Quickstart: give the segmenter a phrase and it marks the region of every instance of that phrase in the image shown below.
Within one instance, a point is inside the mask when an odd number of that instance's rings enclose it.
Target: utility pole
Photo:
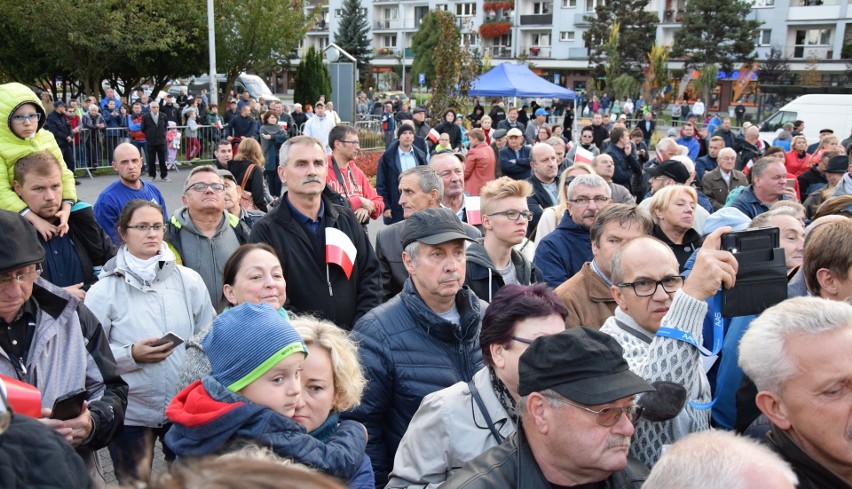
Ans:
[[[215,29],[214,0],[207,0],[208,41],[209,61],[209,93],[208,100],[210,105],[218,105],[218,81],[216,64],[215,39]]]

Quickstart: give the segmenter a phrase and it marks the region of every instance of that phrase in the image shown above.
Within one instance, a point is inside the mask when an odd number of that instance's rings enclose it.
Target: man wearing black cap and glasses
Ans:
[[[634,395],[655,390],[652,386],[630,370],[622,355],[622,348],[611,336],[586,328],[573,328],[557,334],[537,338],[519,358],[519,393],[520,429],[502,444],[487,451],[453,474],[443,488],[518,488],[533,489],[580,485],[591,488],[639,488],[648,471],[627,458],[635,423],[642,414],[642,408],[635,403]]]
[[[401,236],[404,249],[403,262],[409,274],[402,291],[387,302],[367,313],[355,323],[353,334],[360,346],[360,355],[368,383],[361,405],[343,416],[364,423],[369,435],[367,453],[372,461],[377,487],[385,487],[398,445],[421,401],[426,395],[461,381],[468,382],[483,365],[479,341],[481,319],[487,305],[478,299],[470,289],[464,286],[466,257],[465,242],[470,240],[461,223],[450,209],[428,208],[412,215],[405,220]]]
[[[38,388],[42,396],[42,422],[62,435],[81,455],[95,481],[104,484],[95,450],[107,445],[123,424],[127,398],[127,385],[120,377],[106,337],[96,317],[80,302],[64,291],[39,277],[45,253],[32,226],[16,213],[0,210],[0,228],[4,231],[0,237],[0,374],[26,382]],[[79,416],[63,421],[50,419],[50,408],[56,399],[80,389],[88,390],[88,399]]]

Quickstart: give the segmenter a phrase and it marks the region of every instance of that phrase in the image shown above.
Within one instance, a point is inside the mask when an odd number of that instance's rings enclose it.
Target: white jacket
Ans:
[[[461,382],[426,396],[411,421],[399,445],[386,489],[399,488],[433,488],[442,485],[454,471],[463,467],[469,461],[498,444],[474,400],[466,382]],[[516,431],[515,425],[495,394],[491,384],[489,370],[485,366],[474,375],[473,381],[492,420],[500,435],[505,438]]]
[[[87,293],[85,304],[99,319],[108,339],[120,373],[129,386],[128,404],[125,416],[125,425],[159,427],[166,423],[165,409],[177,392],[177,381],[186,346],[180,345],[164,362],[136,364],[130,353],[131,345],[141,339],[149,337],[161,337],[171,331],[186,340],[211,323],[215,315],[206,287],[198,273],[175,263],[174,256],[161,263],[155,279],[147,285],[127,270],[125,259],[126,246],[122,246],[115,257],[106,264],[99,279]]]

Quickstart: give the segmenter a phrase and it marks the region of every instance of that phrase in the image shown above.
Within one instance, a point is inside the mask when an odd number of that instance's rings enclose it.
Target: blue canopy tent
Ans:
[[[496,96],[530,98],[538,97],[545,98],[576,99],[576,95],[574,91],[550,82],[532,72],[527,65],[521,64],[504,63],[477,77],[468,93],[469,96]]]

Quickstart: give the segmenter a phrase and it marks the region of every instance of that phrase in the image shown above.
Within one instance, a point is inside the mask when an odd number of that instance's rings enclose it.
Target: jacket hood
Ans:
[[[31,103],[36,107],[36,111],[41,115],[37,125],[37,132],[43,128],[46,123],[46,114],[40,100],[32,90],[23,84],[17,83],[0,84],[0,124],[7,127],[11,136],[15,138],[20,139],[11,132],[11,122],[10,117],[22,104]]]
[[[455,303],[460,315],[460,328],[445,320],[430,309],[419,295],[411,279],[408,277],[399,296],[418,325],[425,328],[429,334],[445,342],[465,342],[478,338],[482,307],[479,299],[467,286],[463,286],[456,294]]]
[[[484,238],[479,238],[466,249],[466,261],[487,269],[496,274],[499,274],[499,271],[493,263],[484,246]],[[511,251],[511,260],[515,267],[517,272],[520,276],[525,277],[530,273],[530,269],[528,261],[524,260],[521,254],[513,248]],[[472,279],[480,277],[469,277]]]

